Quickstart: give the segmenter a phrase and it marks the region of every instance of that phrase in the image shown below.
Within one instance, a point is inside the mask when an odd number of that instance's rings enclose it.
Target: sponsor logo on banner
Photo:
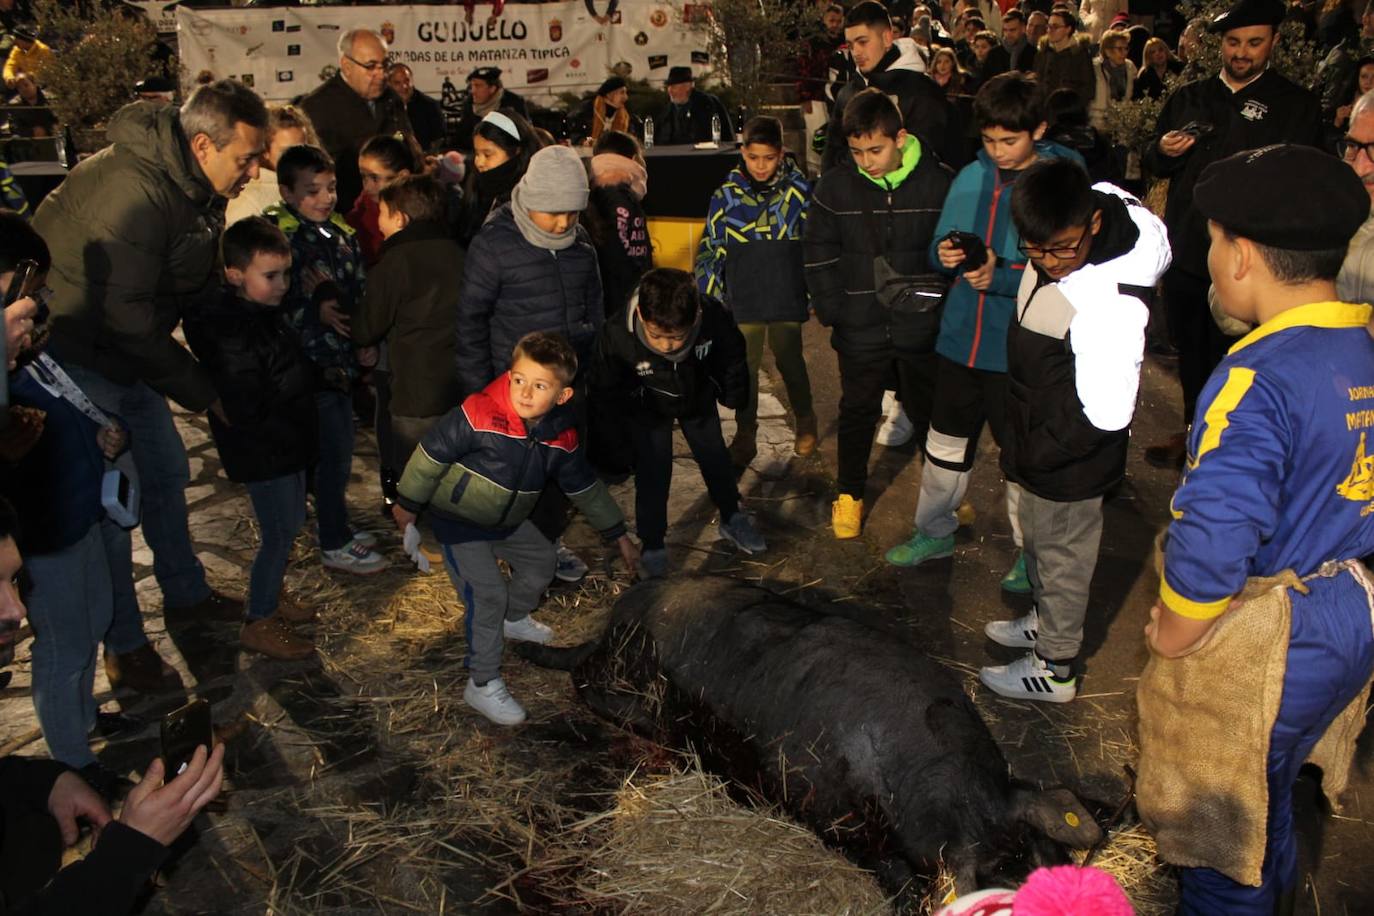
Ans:
[[[285,29],[285,20],[273,20],[271,27],[272,32],[283,32]]]
[[[292,44],[287,46],[286,51],[286,56],[301,56],[301,45]]]
[[[710,63],[710,56],[708,52],[702,51],[692,51],[690,54],[690,59],[692,64],[699,64],[704,65]]]
[[[379,34],[388,47],[393,46],[396,42],[396,33],[394,24],[388,21],[382,23],[379,29]]]
[[[301,24],[291,24],[286,27],[285,31],[288,33],[297,33],[301,32],[302,28]]]
[[[555,18],[550,21],[548,26],[549,40],[554,43],[562,42],[563,30],[561,20]]]
[[[661,9],[655,9],[651,14],[649,18],[650,24],[655,28],[664,28],[668,24],[669,18],[667,12]]]
[[[634,43],[638,46],[644,46],[648,44],[649,38],[646,32],[640,30],[634,37]]]
[[[281,71],[277,71],[276,78],[279,83],[294,82],[294,73],[290,70],[283,70]]]
[[[650,55],[648,58],[648,65],[651,70],[666,68],[668,65],[668,55]]]
[[[254,87],[255,83],[255,79],[254,74],[248,73],[240,76],[239,81],[244,85],[250,88]]]
[[[545,67],[526,70],[526,83],[533,84],[545,82],[549,79],[549,70]]]

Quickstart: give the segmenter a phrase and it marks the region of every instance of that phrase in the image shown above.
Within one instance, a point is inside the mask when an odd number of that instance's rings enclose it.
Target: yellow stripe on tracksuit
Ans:
[[[1190,461],[1190,468],[1196,467],[1205,455],[1219,446],[1223,434],[1230,424],[1230,415],[1253,385],[1255,373],[1252,368],[1234,367],[1229,370],[1226,382],[1206,410],[1203,420],[1203,432],[1197,448],[1197,453]],[[1182,517],[1182,513],[1174,507],[1171,499],[1171,514],[1176,519]]]

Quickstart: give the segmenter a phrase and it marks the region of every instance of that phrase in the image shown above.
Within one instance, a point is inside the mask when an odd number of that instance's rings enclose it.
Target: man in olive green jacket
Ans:
[[[138,101],[113,116],[107,134],[114,144],[78,165],[38,209],[33,224],[51,248],[52,349],[84,392],[104,411],[121,417],[130,429],[132,454],[140,485],[143,533],[154,555],[154,569],[168,612],[238,620],[241,603],[211,590],[190,541],[184,492],[189,480],[189,464],[166,401],[167,397],[193,412],[219,407],[208,375],[173,334],[184,312],[217,287],[216,256],[225,203],[256,175],[267,123],[266,107],[256,93],[236,82],[224,80],[199,88],[180,109]],[[106,637],[106,665],[112,682],[141,690],[155,690],[176,677],[146,641],[133,586],[129,540],[113,538],[109,550],[116,595],[114,620]]]

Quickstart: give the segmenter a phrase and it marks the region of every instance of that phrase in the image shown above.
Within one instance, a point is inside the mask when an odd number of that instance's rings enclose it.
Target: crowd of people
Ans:
[[[829,330],[840,368],[832,536],[852,540],[863,532],[872,446],[918,439],[924,459],[911,536],[884,555],[900,568],[949,557],[985,426],[998,447],[1016,556],[1000,586],[1032,598],[1028,614],[986,626],[990,640],[1025,654],[979,672],[988,689],[1011,699],[1068,703],[1077,696],[1088,595],[1103,534],[1102,504],[1122,483],[1152,309],[1166,316],[1184,396],[1178,431],[1146,454],[1181,473],[1147,637],[1155,666],[1232,666],[1224,625],[1253,607],[1246,582],[1294,582],[1283,702],[1247,752],[1266,762],[1262,875],[1213,868],[1205,850],[1183,868],[1183,912],[1267,912],[1297,888],[1290,794],[1297,768],[1340,711],[1367,691],[1374,666],[1373,587],[1360,558],[1374,554],[1374,482],[1359,401],[1374,397],[1373,283],[1374,105],[1361,48],[1373,12],[1331,26],[1321,99],[1270,67],[1280,24],[1306,7],[1244,0],[1200,28],[1219,36],[1221,70],[1179,83],[1187,28],[1111,6],[978,1],[902,8],[818,5],[819,35],[799,65],[802,112],[816,142],[789,152],[780,120],[761,114],[738,125],[739,162],[701,208],[705,224],[692,272],[655,265],[646,211],[646,140],[669,145],[737,135],[727,109],[681,65],[669,69],[664,111],[632,114],[625,79],[611,75],[573,116],[577,137],[551,137],[494,66],[474,70],[457,118],[420,91],[373,31],[341,34],[337,73],[292,104],[269,104],[235,80],[205,81],[177,108],[159,97],[131,103],[110,120],[111,147],[83,162],[32,213],[0,212],[0,292],[4,292],[9,405],[0,443],[0,615],[5,655],[25,614],[33,625],[33,701],[53,762],[0,760],[20,788],[3,800],[3,902],[58,913],[80,883],[115,867],[134,890],[220,784],[222,751],[204,748],[180,777],[152,765],[135,788],[91,752],[97,660],[116,689],[157,694],[179,678],[148,640],[134,584],[130,530],[142,527],[168,622],[235,621],[243,649],[288,661],[312,656],[315,609],[283,594],[283,575],[312,503],[319,564],[342,575],[373,576],[395,563],[442,564],[465,608],[467,704],[499,726],[526,719],[500,675],[505,640],[550,641],[553,631],[533,616],[552,581],[580,581],[588,563],[561,540],[575,508],[638,577],[668,576],[673,433],[680,428],[719,515],[719,536],[745,555],[769,549],[737,482],[757,453],[758,379],[765,343],[773,353],[792,415],[796,456],[814,456],[820,435],[801,330],[812,315]],[[243,596],[212,590],[192,543],[187,509],[188,459],[168,402],[206,416],[225,475],[245,488],[260,534]],[[1130,190],[1104,181],[1055,122],[1091,132],[1109,105],[1142,93],[1168,95],[1140,176],[1170,179],[1164,213],[1152,214]],[[383,507],[407,555],[390,558],[348,497],[360,418],[376,430]],[[86,864],[47,884],[78,817],[103,827],[111,800],[127,791],[121,829],[107,828]],[[1193,754],[1231,737],[1220,697],[1194,731]],[[634,475],[634,535],[606,484]],[[1168,833],[1171,811],[1142,789],[1141,807]],[[1171,708],[1142,706],[1142,731]],[[25,94],[23,60],[4,77]],[[718,407],[736,412],[728,445]],[[1168,754],[1147,744],[1142,769]]]

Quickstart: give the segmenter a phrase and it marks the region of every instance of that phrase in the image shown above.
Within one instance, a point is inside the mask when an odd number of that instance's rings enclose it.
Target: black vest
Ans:
[[[1067,331],[1076,310],[1054,285],[1041,285],[1032,294],[1024,311],[1018,311],[1007,332],[1008,362],[1007,413],[1008,435],[1001,451],[1001,464],[1006,477],[1043,499],[1061,502],[1079,501],[1102,495],[1124,476],[1129,429],[1107,432],[1097,429],[1085,415],[1077,393],[1075,358]]]

